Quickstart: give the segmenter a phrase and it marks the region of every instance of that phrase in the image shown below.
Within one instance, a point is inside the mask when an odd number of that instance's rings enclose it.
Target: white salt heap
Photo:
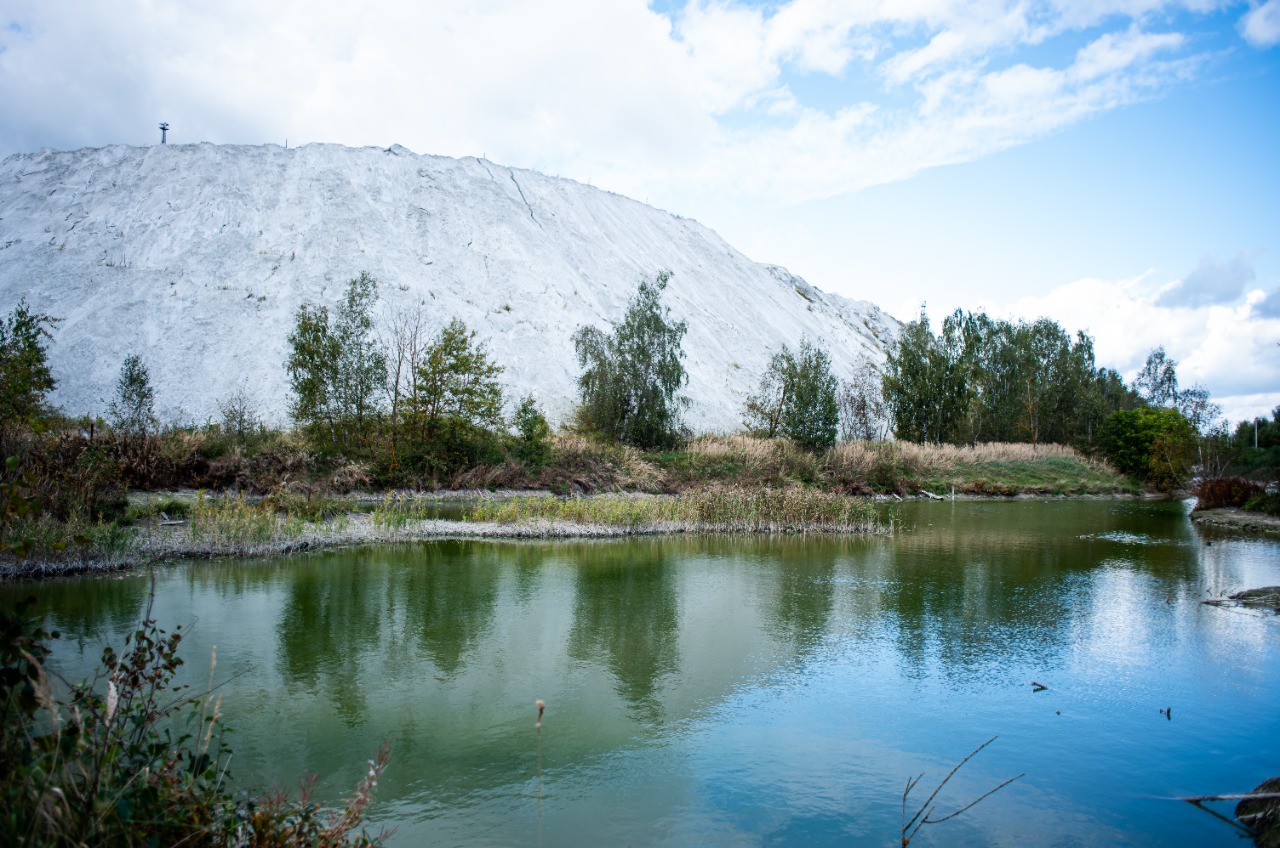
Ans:
[[[103,414],[125,355],[138,352],[150,370],[158,411],[164,421],[199,422],[217,415],[217,403],[243,384],[268,420],[283,423],[287,408],[286,341],[300,304],[335,304],[349,279],[366,270],[380,280],[379,314],[422,302],[434,330],[456,315],[478,334],[501,365],[508,399],[532,392],[554,421],[562,420],[575,403],[578,368],[570,336],[579,325],[618,321],[639,281],[665,269],[675,272],[663,300],[689,327],[684,344],[692,405],[685,419],[696,430],[732,431],[740,425],[743,400],[755,387],[771,350],[807,335],[828,347],[838,375],[848,374],[860,354],[880,361],[899,324],[875,306],[822,292],[782,268],[754,263],[698,223],[583,184],[477,160],[417,155],[399,146],[387,150],[315,144],[297,148],[200,144],[109,148],[14,155],[0,163],[0,309],[6,315],[23,295],[36,310],[61,318],[48,352],[59,385],[52,400],[70,414]]]

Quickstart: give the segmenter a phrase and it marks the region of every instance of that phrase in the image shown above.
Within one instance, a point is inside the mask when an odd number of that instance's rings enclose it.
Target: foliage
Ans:
[[[1264,416],[1248,421],[1240,421],[1230,439],[1236,467],[1241,473],[1262,479],[1275,479],[1280,472],[1280,407],[1276,407],[1269,419]]]
[[[417,397],[411,402],[411,412],[429,434],[443,419],[450,418],[472,426],[493,426],[501,422],[502,392],[497,379],[504,369],[492,362],[485,344],[476,342],[476,333],[467,329],[464,323],[455,318],[448,323],[427,346],[421,361],[415,364],[418,380]]]
[[[1149,406],[1170,407],[1175,405],[1179,395],[1176,371],[1177,361],[1169,357],[1163,347],[1159,346],[1150,352],[1142,368],[1135,379],[1133,389]]]
[[[588,325],[579,327],[572,337],[582,371],[579,381],[580,399],[578,422],[585,429],[621,443],[643,448],[674,446],[681,436],[680,412],[689,402],[677,393],[688,380],[683,365],[682,341],[688,327],[684,321],[672,321],[668,308],[661,304],[661,296],[672,275],[662,270],[653,283],[642,280],[621,321],[609,334]]]
[[[796,487],[780,490],[744,490],[732,487],[713,487],[672,497],[637,497],[605,496],[590,498],[564,498],[529,496],[500,500],[483,499],[465,516],[468,521],[514,524],[534,522],[592,524],[633,529],[690,529],[714,532],[803,532],[807,531],[872,532],[880,529],[879,519],[867,500]]]
[[[1243,504],[1242,508],[1247,511],[1262,513],[1273,516],[1280,517],[1280,494],[1273,492],[1264,492],[1251,498]]]
[[[1092,445],[1101,421],[1114,410],[1131,408],[1140,402],[1112,369],[1096,369],[1092,338],[1080,332],[1073,338],[1054,321],[1015,322],[993,319],[983,313],[964,313],[958,310],[943,320],[941,334],[933,335],[923,312],[917,321],[909,322],[888,352],[883,387],[898,439],[913,441],[965,443],[1018,442]]]
[[[31,425],[45,413],[45,398],[56,384],[47,363],[45,340],[52,338],[49,331],[57,321],[48,315],[32,312],[24,299],[20,301],[12,313],[0,321],[0,446],[6,445],[16,429]]]
[[[289,337],[290,353],[287,364],[292,394],[290,416],[306,429],[316,442],[335,452],[356,449],[368,438],[386,378],[386,358],[373,333],[372,307],[377,298],[377,281],[366,272],[350,280],[343,298],[331,317],[327,307],[304,304],[296,315],[294,328]]]
[[[181,627],[166,633],[153,619],[149,602],[140,626],[126,637],[123,654],[106,647],[94,678],[71,687],[68,695],[59,697],[44,667],[57,632],[46,632],[31,612],[33,598],[0,618],[0,818],[7,839],[16,844],[59,846],[244,845],[371,845],[377,842],[358,829],[377,778],[386,765],[386,751],[381,752],[351,802],[340,812],[325,810],[305,796],[297,802],[279,793],[237,801],[228,784],[229,747],[225,741],[219,701],[207,692],[192,695],[174,681],[180,665]]]
[[[1162,491],[1170,491],[1183,483],[1190,474],[1196,434],[1188,421],[1175,409],[1142,408],[1116,411],[1104,422],[1100,440],[1101,450],[1109,462],[1123,473],[1152,484]]]
[[[1198,500],[1197,509],[1210,509],[1227,507],[1240,508],[1248,501],[1264,492],[1263,488],[1254,482],[1235,477],[1201,479],[1195,486],[1194,493]]]
[[[900,440],[922,443],[958,440],[961,420],[966,404],[966,390],[962,360],[963,348],[958,324],[953,315],[945,321],[942,334],[935,337],[931,332],[927,315],[923,309],[917,319],[906,323],[887,353],[883,384],[884,399],[889,407],[895,435]]]
[[[236,388],[218,403],[221,432],[235,444],[243,446],[264,433],[265,428],[256,411],[256,404],[252,395],[245,384]]]
[[[118,378],[115,395],[108,408],[108,415],[114,428],[121,433],[132,438],[143,437],[157,425],[154,410],[154,394],[147,367],[138,355],[132,354],[125,358]]]
[[[872,441],[886,438],[889,432],[889,411],[884,399],[881,373],[867,357],[860,356],[849,379],[841,383],[837,397],[839,412],[841,439],[845,441],[862,440]]]
[[[745,410],[747,426],[758,435],[768,438],[784,435],[803,448],[816,451],[829,449],[835,444],[839,419],[836,378],[832,375],[829,354],[822,348],[803,337],[795,354],[785,345],[771,357],[757,394],[748,399]]]
[[[533,397],[529,395],[524,398],[516,409],[512,419],[517,433],[514,452],[517,458],[528,467],[535,470],[542,468],[547,462],[550,456],[550,440],[551,432],[547,420],[538,407]]]

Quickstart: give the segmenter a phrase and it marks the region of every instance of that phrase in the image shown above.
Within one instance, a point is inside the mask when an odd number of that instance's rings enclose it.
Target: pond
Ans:
[[[1240,845],[1232,830],[1175,797],[1245,791],[1280,771],[1280,619],[1271,613],[1206,606],[1200,601],[1239,589],[1280,584],[1280,542],[1196,529],[1180,503],[1021,500],[901,504],[893,538],[689,536],[593,542],[436,542],[265,560],[178,563],[155,570],[156,613],[162,624],[191,626],[182,649],[190,682],[206,684],[213,647],[239,784],[292,783],[306,772],[320,773],[319,795],[336,800],[358,782],[373,751],[386,739],[393,749],[371,820],[398,828],[391,845],[897,845],[904,783],[924,771],[917,804],[962,757],[993,735],[999,738],[962,768],[936,800],[941,817],[1014,775],[1026,775],[951,821],[923,828],[913,845]],[[64,638],[55,644],[54,664],[69,678],[86,675],[107,641],[118,647],[141,613],[150,584],[145,574],[0,586],[0,604],[34,593]],[[535,733],[535,698],[548,704],[541,734]]]

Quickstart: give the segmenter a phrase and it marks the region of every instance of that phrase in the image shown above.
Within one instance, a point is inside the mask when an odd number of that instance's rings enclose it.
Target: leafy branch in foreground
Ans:
[[[0,830],[11,844],[41,846],[235,845],[240,846],[372,846],[382,841],[357,831],[388,756],[385,747],[370,764],[365,779],[340,811],[311,802],[306,783],[299,801],[279,791],[237,800],[228,783],[229,746],[224,741],[219,699],[212,698],[213,687],[194,695],[174,679],[183,661],[178,656],[182,628],[166,633],[152,617],[153,590],[138,628],[126,637],[124,653],[104,648],[101,665],[89,681],[67,686],[53,683],[45,665],[57,632],[46,631],[32,612],[34,598],[23,602],[12,613],[0,613]]]
[[[956,817],[975,806],[980,802],[1011,783],[1026,775],[1021,774],[1006,780],[964,806],[940,818],[932,818],[937,806],[932,803],[952,777],[973,757],[998,738],[994,736],[964,757],[943,779],[908,820],[906,812],[908,796],[924,776],[923,772],[919,775],[908,779],[902,797],[902,812],[901,845],[906,847],[925,824],[938,824]]]

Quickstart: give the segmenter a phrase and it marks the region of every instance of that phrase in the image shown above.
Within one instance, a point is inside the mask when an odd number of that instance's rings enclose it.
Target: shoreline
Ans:
[[[1193,522],[1210,527],[1231,529],[1251,532],[1280,533],[1280,518],[1262,513],[1249,512],[1236,508],[1225,507],[1220,508],[1191,511],[1190,517]]]
[[[283,534],[260,542],[225,542],[191,539],[184,526],[172,527],[151,526],[141,530],[136,547],[123,554],[81,558],[0,561],[0,582],[14,582],[90,574],[106,574],[186,559],[257,558],[389,544],[450,540],[551,540],[604,539],[693,534],[782,535],[821,534],[882,535],[892,530],[858,530],[822,525],[795,527],[783,524],[752,529],[688,522],[663,521],[634,525],[611,525],[537,519],[514,523],[480,522],[445,519],[419,519],[406,521],[399,526],[377,526],[371,514],[355,513],[320,524],[310,524],[298,535]]]
[[[0,560],[0,582],[16,582],[91,574],[110,574],[183,559],[259,558],[369,546],[444,540],[541,540],[606,539],[685,534],[794,535],[805,534],[892,535],[894,526],[853,530],[841,526],[776,524],[748,528],[680,521],[658,521],[638,524],[618,525],[537,518],[511,523],[436,518],[412,519],[379,525],[371,512],[352,512],[318,523],[306,522],[299,533],[283,529],[260,541],[192,538],[185,523],[170,527],[155,523],[131,529],[132,537],[128,551],[64,558],[37,557],[23,560]],[[540,490],[467,490],[428,492],[406,491],[378,492],[355,492],[342,496],[359,505],[379,504],[389,496],[404,497],[419,503],[491,500],[502,501],[522,497],[552,497],[552,493]],[[984,495],[959,492],[943,496],[927,493],[902,496],[877,494],[865,499],[881,505],[917,501],[973,501],[1150,499],[1151,495],[1118,493]],[[136,493],[130,498],[145,502],[152,498],[194,499],[198,493],[192,489]],[[671,497],[646,493],[617,493],[587,496],[638,499]]]

